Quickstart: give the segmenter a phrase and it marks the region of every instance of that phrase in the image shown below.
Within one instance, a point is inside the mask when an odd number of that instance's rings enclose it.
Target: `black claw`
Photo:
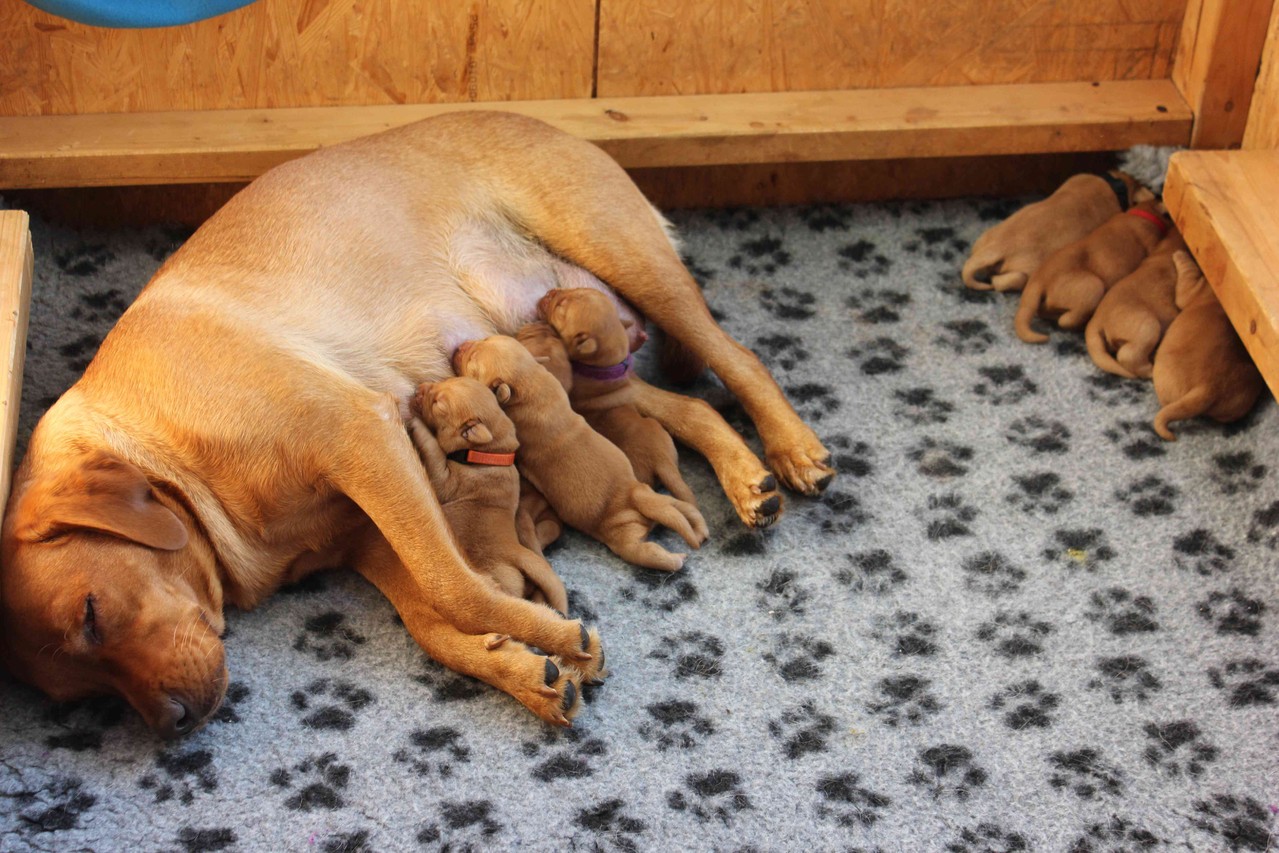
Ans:
[[[758,509],[758,514],[771,517],[775,515],[780,511],[781,505],[781,498],[777,495],[773,495],[762,503]]]
[[[825,475],[816,481],[815,485],[818,491],[824,491],[834,479],[834,473],[830,473]]]
[[[566,683],[564,690],[564,695],[562,703],[562,711],[567,713],[573,706],[576,700],[577,692],[575,685],[571,681]]]
[[[548,657],[545,663],[545,670],[544,683],[549,686],[553,684],[559,678],[560,672],[555,663]]]
[[[776,481],[773,475],[769,474],[765,478],[759,485],[760,492],[763,493],[775,491],[777,487]]]
[[[590,636],[587,628],[584,624],[580,626],[581,636],[581,647],[584,652],[589,652],[590,644]]]

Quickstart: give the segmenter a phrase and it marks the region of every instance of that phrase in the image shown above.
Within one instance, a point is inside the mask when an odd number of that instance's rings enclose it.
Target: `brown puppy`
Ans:
[[[962,270],[963,282],[970,288],[978,290],[1020,291],[1034,272],[1054,251],[1089,234],[1112,216],[1139,202],[1151,199],[1153,195],[1130,176],[1122,172],[1113,171],[1104,176],[1082,174],[1071,177],[1049,197],[1020,209],[1005,220],[987,230],[974,242],[971,253]]]
[[[1175,297],[1177,273],[1172,256],[1174,252],[1185,249],[1185,243],[1174,227],[1149,256],[1131,273],[1108,290],[1086,327],[1085,336],[1088,351],[1095,364],[1104,371],[1128,378],[1150,378],[1153,370],[1152,356],[1164,332],[1178,312]]]
[[[1108,288],[1130,273],[1147,257],[1171,227],[1164,216],[1165,210],[1159,201],[1141,202],[1126,213],[1116,214],[1089,235],[1054,252],[1031,276],[1022,294],[1014,322],[1016,333],[1024,342],[1042,343],[1048,340],[1047,336],[1034,331],[1030,323],[1036,315],[1057,319],[1060,329],[1076,330],[1084,328]]]
[[[666,224],[615,161],[594,145],[527,117],[478,110],[446,114],[315,152],[274,168],[236,195],[166,262],[102,344],[82,378],[41,418],[17,472],[0,539],[0,658],[14,675],[66,701],[100,692],[123,695],[158,733],[172,737],[193,731],[216,711],[228,680],[221,638],[224,605],[252,609],[281,586],[324,568],[353,567],[387,596],[422,649],[443,664],[506,690],[547,721],[565,715],[563,681],[546,696],[544,649],[589,675],[601,655],[598,635],[542,606],[503,594],[469,569],[453,539],[404,424],[417,385],[446,378],[457,342],[516,329],[535,318],[536,301],[553,286],[606,286],[718,374],[753,419],[778,482],[813,495],[833,478],[826,449],[797,415],[760,361],[718,327],[671,241]],[[716,467],[727,495],[747,524],[776,496],[760,488],[770,476],[753,454]],[[494,635],[515,638],[492,649]]]
[[[655,492],[636,480],[624,453],[589,427],[581,416],[573,412],[563,388],[516,339],[503,336],[491,336],[480,341],[464,342],[454,354],[456,371],[489,386],[522,437],[516,461],[522,473],[544,495],[565,523],[599,540],[628,562],[671,572],[682,567],[686,554],[674,554],[643,538],[658,522],[674,530],[694,549],[708,537],[705,522],[695,506]]]
[[[485,386],[466,378],[456,377],[419,386],[412,406],[417,417],[409,422],[410,432],[452,532],[471,568],[493,580],[506,594],[547,603],[561,613],[567,613],[567,595],[563,583],[542,556],[521,544],[515,527],[520,498],[520,477],[514,464],[518,443],[514,426]]]
[[[670,436],[658,421],[640,414],[634,406],[627,330],[611,301],[597,291],[578,288],[550,290],[538,303],[538,313],[560,337],[572,365],[573,381],[569,394],[571,404],[590,426],[622,450],[630,461],[637,480],[652,486],[661,484],[676,498],[696,506],[696,499],[680,473],[676,448]]]
[[[1205,415],[1223,423],[1239,419],[1250,411],[1265,387],[1262,378],[1216,296],[1189,254],[1179,251],[1172,256],[1177,269],[1176,302],[1181,311],[1171,323],[1156,354],[1153,372],[1154,387],[1162,407],[1154,419],[1154,429],[1164,439],[1172,441],[1177,438],[1168,426],[1169,422]]]

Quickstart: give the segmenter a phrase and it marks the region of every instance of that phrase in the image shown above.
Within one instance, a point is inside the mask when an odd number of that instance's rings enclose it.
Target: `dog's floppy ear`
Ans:
[[[490,385],[490,389],[494,394],[499,405],[504,405],[508,403],[513,395],[510,386],[502,380],[498,379],[493,381]]]
[[[595,353],[598,349],[598,342],[594,337],[585,332],[581,332],[574,336],[573,343],[575,354],[589,356]]]
[[[489,429],[481,422],[477,419],[470,419],[463,424],[460,431],[461,437],[470,444],[475,445],[482,445],[492,441],[493,437]]]
[[[1201,271],[1188,252],[1178,251],[1173,254],[1173,259],[1177,272],[1177,279],[1175,287],[1175,303],[1178,309],[1183,310],[1196,298],[1202,293],[1207,283]]]
[[[75,529],[94,530],[161,550],[180,550],[188,543],[188,532],[176,515],[156,499],[150,484],[141,470],[124,460],[103,454],[88,459],[76,469],[45,484],[35,484],[22,498],[17,534],[21,539],[34,542],[49,539]]]

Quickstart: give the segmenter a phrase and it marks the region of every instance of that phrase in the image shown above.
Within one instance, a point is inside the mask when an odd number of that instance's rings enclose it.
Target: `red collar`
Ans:
[[[1125,213],[1147,220],[1152,223],[1159,229],[1161,237],[1166,236],[1170,227],[1168,223],[1161,217],[1142,209],[1132,208]]]
[[[514,465],[516,456],[515,452],[505,453],[492,453],[468,449],[463,449],[446,454],[449,460],[467,464],[491,466],[509,466]]]

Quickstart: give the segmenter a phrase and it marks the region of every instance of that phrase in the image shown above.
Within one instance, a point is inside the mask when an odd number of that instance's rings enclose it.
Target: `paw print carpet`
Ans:
[[[673,576],[626,566],[596,543],[570,533],[549,555],[571,591],[571,609],[601,629],[613,677],[590,694],[573,730],[548,729],[509,698],[425,659],[377,591],[350,572],[327,572],[279,594],[256,611],[229,613],[230,691],[214,723],[171,746],[155,741],[129,708],[114,699],[56,706],[22,685],[0,679],[0,849],[196,851],[603,850],[1119,851],[1272,849],[1279,820],[1279,413],[1270,400],[1237,425],[1184,424],[1177,444],[1162,443],[1148,427],[1157,406],[1150,385],[1100,374],[1086,357],[1081,336],[1056,332],[1045,346],[1022,345],[1010,331],[1015,297],[964,291],[957,274],[970,241],[1013,208],[1008,202],[961,201],[676,214],[688,261],[718,321],[762,358],[833,453],[839,477],[820,499],[788,496],[785,518],[763,535],[742,529],[704,462],[685,451],[681,461],[711,526],[712,540]],[[184,233],[160,229],[80,234],[36,223],[37,268],[21,435],[83,369],[114,320]],[[740,410],[712,378],[693,388],[757,443]]]

